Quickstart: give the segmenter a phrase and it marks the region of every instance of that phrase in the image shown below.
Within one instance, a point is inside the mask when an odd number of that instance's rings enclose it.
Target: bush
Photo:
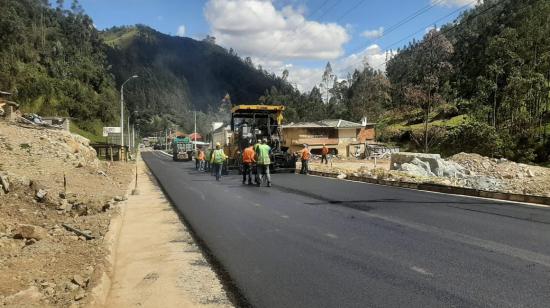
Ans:
[[[440,145],[440,152],[445,155],[452,155],[461,152],[477,153],[484,156],[494,157],[495,156],[501,156],[502,144],[502,140],[495,128],[483,122],[473,120],[469,120],[455,127],[451,127],[448,131],[446,136]]]

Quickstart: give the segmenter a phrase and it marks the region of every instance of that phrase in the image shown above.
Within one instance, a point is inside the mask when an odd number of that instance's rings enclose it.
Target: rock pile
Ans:
[[[462,166],[456,163],[442,159],[439,154],[430,154],[416,153],[403,152],[391,154],[391,170],[397,170],[406,172],[413,175],[422,176],[432,176],[456,178],[463,178],[469,175],[469,171]]]

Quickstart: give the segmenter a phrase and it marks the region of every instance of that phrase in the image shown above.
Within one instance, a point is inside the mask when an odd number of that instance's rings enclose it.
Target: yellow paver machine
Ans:
[[[289,152],[287,147],[282,147],[282,126],[284,106],[274,105],[235,105],[231,110],[231,124],[232,136],[229,143],[225,148],[225,152],[229,156],[228,165],[229,169],[236,169],[241,170],[242,158],[241,154],[249,141],[253,144],[266,137],[268,145],[272,148],[271,157],[271,172],[294,172],[296,165],[296,158]]]

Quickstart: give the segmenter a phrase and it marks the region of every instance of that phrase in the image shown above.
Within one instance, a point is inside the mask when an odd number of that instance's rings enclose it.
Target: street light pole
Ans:
[[[120,109],[121,113],[120,117],[120,121],[121,135],[120,144],[123,148],[124,144],[124,111],[123,113],[124,107],[124,94],[123,96],[124,86],[125,84],[132,79],[140,77],[137,75],[133,75],[124,82],[122,83],[120,92],[121,96],[121,100],[120,98],[121,104]]]

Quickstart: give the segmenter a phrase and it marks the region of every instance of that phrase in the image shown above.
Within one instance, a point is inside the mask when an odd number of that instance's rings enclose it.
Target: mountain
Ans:
[[[243,60],[231,50],[229,51],[215,44],[211,38],[200,41],[189,38],[166,35],[144,25],[125,27],[114,27],[103,32],[102,36],[107,46],[107,58],[119,87],[129,76],[136,74],[141,77],[125,85],[124,97],[129,110],[150,115],[166,115],[171,118],[180,116],[192,110],[198,110],[204,113],[217,110],[223,97],[229,93],[232,103],[255,103],[270,88],[280,86],[284,81],[277,77],[253,66],[250,60]]]

